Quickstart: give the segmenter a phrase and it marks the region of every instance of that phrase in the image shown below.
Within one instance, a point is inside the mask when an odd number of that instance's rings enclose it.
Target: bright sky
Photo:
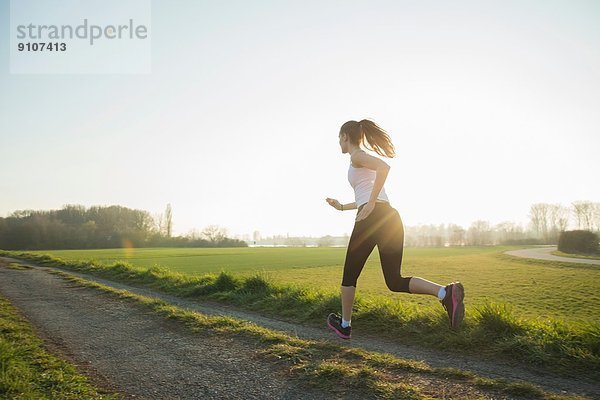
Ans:
[[[350,119],[372,118],[390,132],[399,156],[393,159],[385,190],[407,225],[453,223],[467,227],[475,220],[527,222],[530,204],[538,202],[569,204],[578,200],[600,201],[600,2],[594,1],[241,1],[152,1],[152,74],[93,75],[9,74],[9,0],[0,0],[0,217],[18,209],[57,209],[65,204],[120,205],[160,213],[171,202],[175,234],[217,223],[235,234],[335,235],[352,231],[354,212],[337,212],[324,202],[327,196],[353,202],[353,192],[347,180],[348,156],[340,153],[338,135],[340,125]]]

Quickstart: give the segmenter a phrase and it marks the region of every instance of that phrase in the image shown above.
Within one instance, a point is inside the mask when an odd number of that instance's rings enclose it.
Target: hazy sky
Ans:
[[[341,154],[338,143],[339,126],[349,119],[372,118],[389,131],[398,150],[385,189],[406,225],[456,223],[467,227],[475,220],[527,222],[530,204],[540,202],[568,204],[577,200],[600,201],[600,1],[153,1],[151,31],[152,73],[135,75],[21,75],[9,73],[9,0],[0,0],[0,217],[18,209],[56,209],[65,204],[100,205],[116,204],[160,213],[171,202],[175,234],[212,224],[226,226],[231,234],[247,233],[305,235],[341,234],[351,231],[355,212],[337,212],[324,202],[327,196],[353,202],[353,192],[347,180],[348,156]]]

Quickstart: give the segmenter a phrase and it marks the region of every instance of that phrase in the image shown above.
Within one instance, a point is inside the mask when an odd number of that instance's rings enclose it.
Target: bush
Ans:
[[[560,233],[558,244],[558,250],[567,253],[597,254],[600,254],[600,245],[598,235],[592,232],[584,230],[576,230],[572,231],[564,231]]]

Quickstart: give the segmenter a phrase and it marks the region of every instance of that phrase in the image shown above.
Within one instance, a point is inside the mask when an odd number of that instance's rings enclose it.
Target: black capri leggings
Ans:
[[[392,292],[409,292],[409,282],[411,277],[401,277],[401,266],[403,254],[404,236],[404,227],[398,211],[387,202],[377,202],[374,209],[367,218],[355,223],[348,245],[343,274],[342,286],[356,286],[357,280],[370,254],[377,244],[386,285]],[[360,205],[359,212],[364,205]]]

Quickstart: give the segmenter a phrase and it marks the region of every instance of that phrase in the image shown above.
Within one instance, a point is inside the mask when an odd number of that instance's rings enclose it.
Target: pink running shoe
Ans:
[[[327,322],[328,326],[342,339],[351,339],[351,329],[352,331],[351,325],[345,328],[341,326],[342,319],[339,315],[332,313],[328,314]]]
[[[440,301],[448,314],[451,329],[457,329],[463,320],[465,311],[463,300],[464,298],[464,286],[459,282],[453,282],[445,287],[446,293],[444,299]]]

